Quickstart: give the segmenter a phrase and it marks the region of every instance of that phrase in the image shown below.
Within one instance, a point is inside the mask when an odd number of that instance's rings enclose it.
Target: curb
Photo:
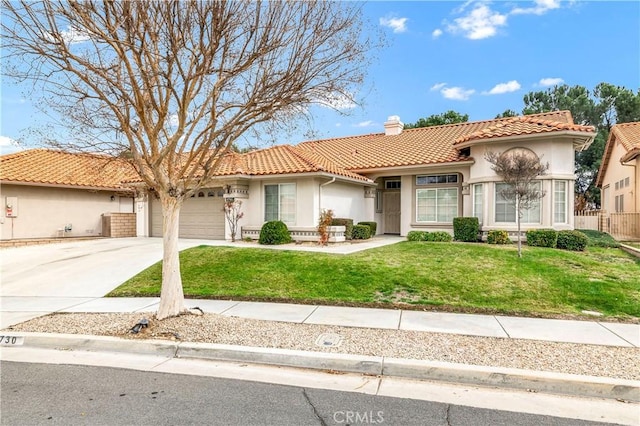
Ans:
[[[62,334],[7,332],[4,336],[23,338],[21,346],[46,349],[125,353],[161,356],[169,358],[196,359],[253,363],[339,372],[414,379],[523,390],[534,392],[613,399],[640,403],[640,381],[508,368],[479,366],[441,362],[346,354],[202,343],[147,340],[131,340],[114,337]]]

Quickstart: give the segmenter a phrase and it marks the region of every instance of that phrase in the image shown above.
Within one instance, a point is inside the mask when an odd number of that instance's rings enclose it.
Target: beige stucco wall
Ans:
[[[546,174],[539,179],[546,195],[540,200],[541,206],[541,219],[539,223],[532,223],[522,224],[522,229],[543,228],[553,228],[558,230],[573,229],[573,215],[575,176],[574,169],[575,153],[571,140],[566,138],[530,138],[499,143],[483,144],[472,146],[470,155],[475,159],[475,164],[471,167],[469,184],[483,184],[483,230],[499,229],[514,231],[517,227],[511,223],[500,223],[495,221],[495,183],[502,180],[491,169],[491,164],[484,158],[488,151],[500,153],[513,148],[523,148],[531,150],[540,158],[543,163],[548,163],[549,168]],[[565,223],[554,223],[553,211],[554,201],[554,181],[563,181],[567,183],[566,218]],[[464,209],[465,216],[471,216],[473,203],[472,195],[473,187],[469,191],[468,201]]]
[[[296,223],[290,226],[305,227],[313,227],[317,226],[321,209],[333,209],[335,217],[346,217],[353,218],[355,222],[373,219],[373,199],[364,199],[364,185],[352,184],[338,181],[330,183],[332,178],[322,177],[298,177],[293,176],[268,179],[252,180],[248,182],[249,188],[249,197],[243,200],[243,208],[244,216],[240,223],[241,226],[261,226],[264,222],[264,185],[296,183]]]
[[[334,182],[321,187],[320,191],[321,195],[321,209],[331,209],[334,213],[334,217],[354,219],[354,223],[362,221],[370,221],[374,220],[373,213],[374,213],[373,198],[365,198],[364,186],[338,182]],[[324,181],[329,182],[329,180]]]
[[[603,180],[602,188],[608,187],[608,193],[602,199],[602,209],[612,213],[615,212],[615,196],[624,195],[623,207],[625,212],[636,212],[640,211],[640,157],[622,165],[620,160],[627,152],[619,142],[615,142]],[[628,178],[629,178],[629,186],[625,186],[616,190],[615,183]]]
[[[112,192],[106,191],[92,191],[81,189],[75,189],[35,186],[1,184],[0,189],[0,196],[4,205],[6,205],[6,197],[17,197],[17,218],[7,218],[4,207],[0,221],[0,239],[36,238],[47,238],[61,236],[59,230],[64,229],[65,225],[71,224],[73,230],[64,234],[68,237],[91,236],[100,236],[102,232],[101,215],[105,213],[120,212],[130,203],[131,207],[130,211],[133,212],[133,198],[126,198],[121,202],[119,196]],[[113,202],[110,196],[114,196]]]

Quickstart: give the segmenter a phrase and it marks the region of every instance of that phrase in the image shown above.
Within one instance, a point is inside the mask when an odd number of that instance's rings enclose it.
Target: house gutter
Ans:
[[[333,177],[332,179],[324,183],[320,184],[319,185],[319,213],[322,213],[322,190],[324,186],[327,186],[335,182],[336,181],[336,177]]]

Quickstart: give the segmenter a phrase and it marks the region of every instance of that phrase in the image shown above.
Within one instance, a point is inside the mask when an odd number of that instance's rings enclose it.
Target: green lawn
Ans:
[[[524,246],[524,257],[518,260],[515,246],[491,246],[484,244],[404,242],[349,255],[338,255],[262,249],[200,246],[180,253],[185,296],[205,298],[235,298],[363,305],[378,304],[392,306],[404,304],[438,306],[443,309],[465,312],[489,312],[551,316],[561,314],[580,315],[581,310],[590,310],[621,318],[640,317],[640,260],[614,248],[589,247],[585,253]],[[114,290],[109,296],[158,296],[160,290],[161,266],[157,263]]]

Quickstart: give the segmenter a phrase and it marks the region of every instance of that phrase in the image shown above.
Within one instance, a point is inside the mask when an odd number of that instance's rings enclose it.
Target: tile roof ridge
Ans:
[[[595,127],[590,125],[584,125],[572,123],[567,123],[561,122],[554,120],[544,119],[533,116],[521,116],[522,120],[521,121],[530,123],[535,124],[541,124],[562,129],[565,129],[569,130],[578,128],[595,130]]]
[[[323,139],[309,140],[302,141],[294,145],[297,147],[302,144],[311,144],[321,142],[325,142],[337,140],[350,139],[356,139],[369,137],[376,136],[383,136],[386,134],[383,132],[379,132],[375,133],[372,133],[356,135],[343,136],[327,138]]]
[[[612,128],[615,127],[627,127],[636,126],[640,126],[640,121],[636,121],[638,122],[631,122],[617,123],[612,126]]]

